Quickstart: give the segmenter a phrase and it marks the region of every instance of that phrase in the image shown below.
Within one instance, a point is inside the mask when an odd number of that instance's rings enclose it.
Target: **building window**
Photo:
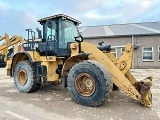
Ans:
[[[160,62],[160,47],[158,47],[158,59]]]
[[[117,59],[117,49],[116,48],[112,48],[110,53],[112,53]]]
[[[125,48],[121,48],[121,53],[122,55],[125,50]]]
[[[143,47],[142,50],[143,54],[142,52],[142,60],[145,61],[153,61],[153,47]]]

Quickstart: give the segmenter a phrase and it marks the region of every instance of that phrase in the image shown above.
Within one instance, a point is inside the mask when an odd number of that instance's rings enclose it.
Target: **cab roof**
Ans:
[[[63,17],[66,19],[67,19],[77,24],[81,24],[81,22],[69,16],[62,14],[59,14],[52,16],[40,19],[40,20],[37,21],[41,23],[40,24],[44,21],[45,21],[58,18]]]

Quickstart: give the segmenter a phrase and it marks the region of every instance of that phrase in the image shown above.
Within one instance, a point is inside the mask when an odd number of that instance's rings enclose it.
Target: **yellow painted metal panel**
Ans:
[[[47,81],[49,82],[58,81],[59,79],[59,75],[55,73],[57,72],[56,71],[58,67],[58,65],[56,61],[55,62],[51,62],[45,61],[46,62],[41,62],[41,65],[45,65],[47,68]]]

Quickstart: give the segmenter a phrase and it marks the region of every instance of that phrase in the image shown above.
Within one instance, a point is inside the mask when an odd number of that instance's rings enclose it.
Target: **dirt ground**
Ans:
[[[153,108],[148,108],[140,106],[138,102],[130,98],[120,91],[111,92],[109,99],[105,100],[104,104],[98,107],[89,107],[77,104],[71,97],[67,89],[63,89],[62,87],[49,84],[42,85],[38,91],[31,93],[25,94],[19,92],[16,88],[14,84],[13,79],[5,75],[5,69],[0,67],[0,120],[36,120],[34,119],[41,120],[160,120],[160,69],[135,69],[130,71],[137,80],[141,80],[148,76],[153,76],[153,85],[151,90],[153,95]]]

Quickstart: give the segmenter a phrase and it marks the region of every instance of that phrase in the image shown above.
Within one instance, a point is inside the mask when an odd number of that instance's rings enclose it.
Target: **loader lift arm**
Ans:
[[[23,42],[24,41],[23,37],[19,36],[15,36],[17,35],[11,37],[10,39],[9,36],[6,32],[3,36],[0,36],[0,41],[5,40],[5,42],[0,45],[0,48],[1,54],[5,55],[4,63],[5,62],[7,61],[8,47],[12,46],[20,42]]]

